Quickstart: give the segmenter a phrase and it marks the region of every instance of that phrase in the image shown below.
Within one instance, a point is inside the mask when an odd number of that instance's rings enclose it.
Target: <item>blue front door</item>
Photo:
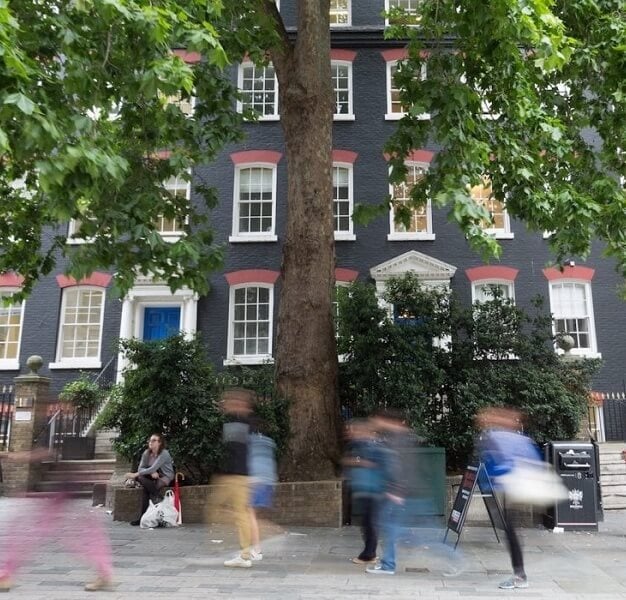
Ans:
[[[176,334],[180,331],[180,307],[146,307],[144,310],[144,320],[143,339],[146,341],[160,340]]]

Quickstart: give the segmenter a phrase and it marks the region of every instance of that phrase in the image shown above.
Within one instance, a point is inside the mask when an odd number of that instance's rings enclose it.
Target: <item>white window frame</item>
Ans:
[[[333,120],[338,121],[354,121],[355,117],[353,109],[353,70],[351,61],[339,60],[331,60],[331,75],[333,82],[333,92],[334,98],[336,101],[337,93],[337,89],[334,84],[335,82],[335,76],[334,67],[348,67],[348,113],[337,113],[336,110],[333,114]],[[338,106],[336,102],[334,106]]]
[[[347,27],[351,26],[352,6],[351,8],[352,0],[347,0],[347,23],[335,23],[331,22],[330,25],[331,28],[343,27]],[[332,4],[333,0],[331,0],[330,17],[335,13],[340,14],[343,12],[338,9],[333,10]]]
[[[7,308],[18,308],[20,315],[19,335],[18,337],[16,358],[4,358],[0,357],[0,370],[19,370],[20,366],[19,361],[21,349],[21,343],[23,335],[24,324],[25,302],[23,301],[18,305],[13,303],[6,308],[2,303],[0,306],[0,310]],[[2,302],[2,296],[10,295],[17,292],[21,291],[20,288],[14,287],[2,287],[0,290],[0,304]]]
[[[387,61],[386,66],[386,85],[387,111],[385,115],[385,120],[399,120],[405,116],[407,112],[393,112],[393,92],[398,92],[398,88],[394,87],[393,73],[396,68],[403,60],[397,60]],[[420,77],[423,82],[427,77],[427,67],[426,63],[422,63],[421,68]],[[417,118],[421,120],[426,120],[430,119],[430,113],[422,113]]]
[[[273,362],[273,357],[272,355],[273,349],[274,307],[274,284],[255,282],[246,282],[246,283],[230,286],[229,295],[228,330],[227,353],[227,357],[223,362],[224,366],[265,364],[263,363]],[[269,334],[268,343],[268,352],[264,354],[246,355],[234,355],[235,303],[235,295],[237,290],[251,288],[263,288],[269,290],[268,323]]]
[[[233,195],[233,211],[232,234],[229,238],[229,242],[273,242],[277,241],[277,237],[275,233],[276,228],[277,172],[277,165],[273,163],[261,162],[254,162],[250,163],[242,163],[235,166],[234,186]],[[255,168],[272,169],[272,226],[270,231],[266,232],[258,232],[248,233],[239,231],[240,193],[240,179],[241,171],[245,169],[253,169]]]
[[[279,97],[278,80],[274,69],[274,113],[265,115],[257,112],[257,121],[276,121],[280,119],[279,110]],[[274,68],[272,64],[264,65],[256,65],[250,61],[245,61],[239,64],[237,85],[240,94],[244,93],[243,87],[244,73],[244,69],[249,68],[254,69],[255,79],[257,78],[257,70],[266,68],[270,66]],[[237,103],[237,112],[242,113],[244,109],[244,104],[242,100],[238,98]]]
[[[175,176],[162,183],[163,187],[174,196],[178,190],[185,190],[185,198],[189,206],[191,198],[191,181],[179,176]],[[174,231],[163,231],[159,226],[155,229],[165,241],[171,242],[175,242],[185,235],[184,224],[183,222],[178,223],[179,219],[175,219],[179,228]],[[160,225],[162,224],[164,217],[160,214],[156,219]],[[188,222],[186,218],[184,222]]]
[[[68,225],[68,229],[66,241],[67,245],[76,245],[87,244],[92,242],[91,238],[72,237],[77,235],[78,230],[80,226],[80,220],[76,219],[70,219]]]
[[[556,336],[556,330],[555,321],[558,319],[575,319],[580,317],[562,316],[557,316],[554,311],[555,303],[555,286],[566,285],[570,284],[583,286],[585,294],[585,299],[587,306],[587,318],[589,322],[589,328],[588,332],[589,344],[589,348],[571,348],[571,355],[589,358],[601,358],[601,354],[598,352],[593,303],[591,284],[590,281],[571,278],[560,278],[549,282],[549,291],[550,307],[553,324],[553,332]],[[563,350],[557,346],[556,351],[559,354],[564,354]]]
[[[503,216],[504,228],[487,227],[482,230],[487,234],[494,237],[496,239],[514,239],[514,234],[511,230],[510,219],[506,206],[506,200],[499,200],[494,196],[495,200],[502,203],[503,209]],[[479,185],[471,187],[470,194],[471,196],[472,190]],[[476,202],[476,198],[472,194],[472,199]],[[493,196],[493,186],[492,189],[491,187]]]
[[[338,340],[338,331],[337,324],[339,317],[339,310],[337,294],[339,288],[346,288],[350,286],[352,282],[348,281],[335,281],[335,295],[334,299],[331,303],[333,311],[333,316],[335,323],[335,339]],[[344,354],[338,354],[338,362],[343,363],[348,359],[348,355]]]
[[[480,302],[479,295],[479,288],[486,285],[490,285],[507,288],[507,292],[508,296],[504,297],[509,299],[515,304],[515,288],[514,281],[506,279],[495,278],[476,280],[472,282],[472,304]]]
[[[59,317],[57,333],[56,362],[49,363],[49,369],[75,369],[80,368],[93,369],[102,367],[101,356],[104,317],[106,298],[106,291],[103,287],[84,285],[63,288],[62,293],[61,307]],[[62,356],[63,342],[63,328],[65,324],[65,316],[68,293],[74,291],[93,291],[102,293],[102,300],[99,323],[99,335],[97,357],[89,357],[67,358]]]
[[[430,241],[435,240],[436,236],[433,231],[432,214],[432,205],[430,197],[425,207],[426,214],[427,230],[420,232],[407,232],[395,231],[396,224],[395,221],[395,212],[393,206],[390,207],[389,214],[389,233],[387,237],[388,241],[405,241],[409,240]],[[421,168],[426,172],[429,168],[429,164],[424,162],[414,161],[406,161],[405,163],[408,168]],[[390,184],[389,189],[389,193],[392,199],[394,198],[394,185]]]
[[[391,9],[390,4],[390,0],[385,0],[385,12],[388,13]],[[418,13],[417,9],[423,0],[414,0],[416,7],[415,13],[417,18]],[[385,26],[390,26],[391,24],[387,15],[385,17]],[[419,20],[415,24],[409,26],[415,27],[419,27]],[[409,8],[408,14],[410,14],[412,9]]]
[[[348,169],[348,188],[349,222],[349,229],[345,231],[334,230],[334,237],[335,241],[354,241],[356,238],[353,228],[353,221],[352,217],[354,208],[354,195],[353,164],[342,162],[333,162],[333,177],[336,168]],[[334,211],[336,200],[333,193],[333,227],[335,223],[335,218]]]

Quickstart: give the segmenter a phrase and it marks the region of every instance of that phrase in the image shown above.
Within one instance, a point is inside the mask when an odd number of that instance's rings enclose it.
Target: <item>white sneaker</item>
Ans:
[[[376,564],[365,569],[365,572],[369,574],[384,575],[395,575],[395,571],[393,570],[384,569],[381,564]]]
[[[514,575],[510,578],[500,583],[499,586],[500,589],[511,589],[520,588],[524,589],[529,587],[529,584],[527,578]]]
[[[251,549],[250,552],[250,560],[253,561],[260,561],[264,558],[262,552]]]
[[[248,568],[252,567],[252,560],[243,558],[240,554],[234,558],[227,560],[223,563],[225,567],[236,568]]]

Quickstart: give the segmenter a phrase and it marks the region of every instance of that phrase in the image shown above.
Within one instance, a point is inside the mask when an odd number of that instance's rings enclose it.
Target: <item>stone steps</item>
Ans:
[[[600,481],[601,485],[604,509],[609,510],[626,509],[626,464],[622,458],[621,452],[626,448],[626,444],[616,443],[608,443],[606,444],[600,444]]]
[[[68,491],[67,493],[70,497],[75,498],[92,498],[93,492],[90,488],[89,490],[77,491]],[[26,493],[26,497],[31,498],[39,498],[46,497],[50,495],[50,491],[31,491]]]
[[[67,492],[76,497],[92,497],[93,489],[95,484],[108,482],[114,472],[115,458],[105,458],[107,459],[46,461],[42,463],[42,479],[35,484],[33,493]]]
[[[105,459],[81,460],[70,460],[44,461],[42,464],[47,471],[81,471],[104,470],[109,470],[112,472],[115,466],[115,458],[107,458]]]
[[[114,456],[114,451],[112,445],[113,440],[115,440],[119,433],[115,431],[98,431],[96,434],[95,450],[96,456],[102,455],[103,456],[105,455]]]
[[[54,470],[46,472],[46,481],[52,482],[65,481],[73,482],[74,481],[80,481],[88,479],[97,482],[108,481],[112,474],[112,470],[108,469],[95,469],[93,470]]]

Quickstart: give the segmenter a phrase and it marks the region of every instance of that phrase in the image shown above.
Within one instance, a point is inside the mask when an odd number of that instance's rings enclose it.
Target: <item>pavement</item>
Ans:
[[[184,525],[174,529],[143,530],[121,522],[113,522],[104,508],[91,508],[85,500],[73,501],[64,521],[55,524],[53,539],[43,540],[33,528],[29,516],[41,509],[41,500],[0,498],[0,554],[18,536],[35,536],[37,551],[18,573],[13,589],[3,597],[27,600],[60,600],[95,597],[82,589],[85,582],[93,578],[93,573],[80,555],[89,540],[89,530],[85,531],[85,512],[90,511],[105,522],[112,543],[115,573],[113,590],[96,593],[105,599],[200,599],[227,598],[261,600],[412,599],[446,600],[451,599],[518,598],[555,600],[568,599],[626,599],[626,511],[608,511],[597,533],[577,532],[554,533],[541,528],[520,530],[530,588],[509,591],[499,590],[497,584],[510,574],[510,564],[504,541],[498,543],[490,527],[465,527],[459,547],[465,571],[457,577],[443,577],[450,560],[458,560],[459,553],[439,552],[441,536],[415,529],[415,542],[403,541],[398,553],[398,570],[394,577],[367,575],[362,566],[351,564],[350,559],[360,551],[361,542],[358,528],[282,528],[270,523],[264,525],[263,560],[248,569],[226,569],[222,562],[236,553],[237,545],[233,529],[227,526]],[[78,547],[78,556],[65,548],[68,541]]]

